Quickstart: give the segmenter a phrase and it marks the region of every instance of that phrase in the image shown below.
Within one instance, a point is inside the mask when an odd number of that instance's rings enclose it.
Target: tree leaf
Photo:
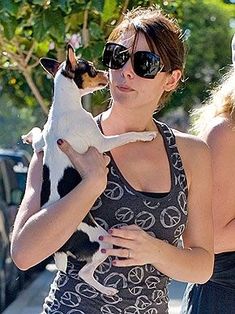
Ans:
[[[93,8],[99,12],[100,13],[104,12],[103,11],[104,5],[104,0],[92,0],[91,3],[92,8]]]
[[[103,21],[106,22],[111,18],[115,11],[117,7],[117,3],[116,0],[105,0],[104,7],[102,15]]]
[[[20,5],[16,3],[12,0],[1,0],[0,3],[0,11],[2,12],[6,12],[10,14],[11,16],[15,16],[17,13],[20,6]]]
[[[4,34],[7,39],[7,40],[11,40],[14,37],[16,28],[17,27],[17,23],[16,18],[7,14],[3,14],[0,18],[1,23],[4,29]]]
[[[99,25],[98,24],[94,22],[90,22],[89,27],[90,34],[92,38],[97,39],[99,39],[103,37],[103,32]]]
[[[41,41],[45,38],[46,34],[46,29],[44,27],[43,21],[41,17],[40,16],[35,19],[35,22],[33,26],[33,35],[35,39],[35,40],[40,42]]]

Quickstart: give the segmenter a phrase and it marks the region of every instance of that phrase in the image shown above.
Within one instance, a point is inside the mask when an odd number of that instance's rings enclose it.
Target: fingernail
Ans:
[[[105,253],[104,254],[106,253],[106,249],[101,249],[101,253]]]
[[[108,231],[109,234],[112,234],[113,232],[112,228],[111,230],[110,228]]]
[[[99,239],[101,241],[103,241],[104,237],[103,236],[99,236],[98,240]]]
[[[63,140],[62,139],[58,139],[57,142],[57,143],[59,146],[63,144]]]

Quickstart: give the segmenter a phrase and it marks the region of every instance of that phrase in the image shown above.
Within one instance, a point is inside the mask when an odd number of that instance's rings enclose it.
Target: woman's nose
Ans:
[[[129,77],[127,78],[131,79],[133,78],[135,74],[132,66],[131,59],[130,57],[129,59],[124,65],[121,69],[121,72],[124,77]]]

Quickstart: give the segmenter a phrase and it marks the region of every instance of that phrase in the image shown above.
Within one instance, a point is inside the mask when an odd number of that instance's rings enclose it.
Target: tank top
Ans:
[[[74,313],[85,314],[143,314],[168,313],[168,293],[167,286],[169,278],[158,270],[152,265],[148,264],[140,266],[116,267],[112,265],[112,261],[116,257],[109,257],[95,270],[95,278],[105,286],[112,286],[119,290],[118,294],[111,296],[105,296],[79,278],[78,273],[82,266],[81,262],[75,264],[73,259],[69,260],[66,274],[58,272],[43,306],[43,314],[70,314]],[[91,210],[92,217],[106,230],[125,225],[135,224],[154,237],[165,241],[175,246],[179,245],[181,236],[185,230],[187,219],[187,200],[188,192],[186,176],[176,144],[175,137],[171,129],[165,123],[155,122],[163,139],[170,167],[171,183],[170,192],[157,198],[150,194],[146,194],[135,190],[125,179],[112,158],[109,164],[109,169],[107,187],[96,201]]]

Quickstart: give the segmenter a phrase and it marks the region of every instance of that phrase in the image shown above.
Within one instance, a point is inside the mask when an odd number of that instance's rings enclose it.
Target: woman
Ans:
[[[212,160],[213,182],[212,204],[214,225],[214,240],[215,262],[213,275],[207,283],[203,284],[189,284],[185,292],[182,309],[182,313],[199,314],[218,313],[231,314],[235,312],[235,246],[234,242],[235,234],[235,195],[233,189],[233,179],[235,176],[235,159],[234,155],[235,149],[235,36],[232,45],[233,65],[223,78],[216,88],[211,91],[210,97],[205,105],[194,112],[196,118],[194,128],[201,138],[205,140],[211,148]]]
[[[211,211],[211,176],[210,155],[206,144],[195,137],[172,130],[164,124],[153,120],[153,113],[164,105],[167,96],[176,89],[183,74],[184,62],[184,50],[182,34],[175,22],[164,15],[158,7],[145,8],[138,8],[129,12],[111,34],[105,47],[103,55],[103,63],[109,67],[110,89],[112,100],[111,107],[96,119],[104,135],[113,135],[125,132],[150,130],[159,132],[155,140],[147,143],[131,143],[115,149],[105,156],[99,154],[94,148],[90,148],[84,155],[78,155],[66,141],[60,139],[58,143],[62,151],[67,154],[82,177],[82,182],[69,194],[48,208],[40,210],[39,201],[41,185],[42,154],[35,155],[31,164],[26,192],[15,223],[12,248],[12,255],[19,268],[27,269],[53,253],[68,239],[90,209],[95,219],[108,229],[111,236],[106,236],[102,240],[113,244],[115,248],[107,250],[109,257],[97,270],[95,275],[100,283],[115,287],[120,291],[113,297],[103,295],[85,284],[77,275],[82,265],[71,259],[66,274],[58,273],[51,287],[49,295],[45,301],[43,313],[168,313],[167,285],[169,277],[179,280],[205,283],[211,275],[213,267],[213,245]],[[184,248],[177,246],[182,235],[184,240]]]

